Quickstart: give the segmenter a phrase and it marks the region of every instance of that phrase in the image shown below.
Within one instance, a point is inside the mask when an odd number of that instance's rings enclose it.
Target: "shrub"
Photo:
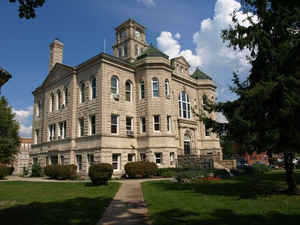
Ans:
[[[12,166],[13,167],[9,167],[9,175],[12,175],[14,171],[14,167]]]
[[[202,178],[207,177],[207,173],[209,173],[205,170],[203,169],[199,169],[197,170],[188,170],[180,172],[177,173],[176,178],[178,182],[182,182],[187,179],[190,180],[188,179],[198,178]]]
[[[146,161],[140,161],[136,162],[132,162],[128,163],[125,165],[125,169],[126,175],[130,178],[135,178],[139,177],[140,178],[144,178],[156,175],[157,173],[157,166],[155,163]]]
[[[263,164],[254,164],[252,165],[248,167],[247,166],[246,173],[256,175],[262,175],[266,172],[270,171],[270,169],[267,165]]]
[[[157,171],[157,175],[163,177],[175,177],[176,175],[176,170],[177,172],[176,168],[159,168]]]
[[[11,171],[11,168],[7,166],[3,165],[0,164],[0,179],[2,179],[9,175]]]
[[[228,178],[232,175],[226,170],[224,169],[218,169],[214,170],[214,176],[218,178]]]
[[[77,166],[75,165],[49,165],[45,167],[45,175],[46,175],[52,179],[59,179],[63,180],[68,179],[75,179],[77,175]]]
[[[42,175],[42,169],[40,165],[38,164],[33,164],[32,167],[32,171],[31,176],[34,177],[41,177]]]
[[[107,184],[108,180],[111,179],[113,171],[112,165],[107,163],[101,163],[99,164],[95,164],[90,166],[88,174],[91,180],[94,185],[98,185]]]

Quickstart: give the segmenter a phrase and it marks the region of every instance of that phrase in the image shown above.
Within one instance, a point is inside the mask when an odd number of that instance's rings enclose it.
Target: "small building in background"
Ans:
[[[19,151],[15,158],[15,159],[13,163],[14,170],[13,174],[15,175],[19,175],[23,174],[23,171],[29,169],[29,158],[30,160],[29,154],[31,150],[32,140],[32,138],[20,138],[20,142]]]

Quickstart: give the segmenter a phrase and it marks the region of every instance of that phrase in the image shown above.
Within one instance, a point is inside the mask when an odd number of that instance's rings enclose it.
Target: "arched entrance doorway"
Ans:
[[[191,151],[191,140],[190,136],[186,134],[184,137],[184,154],[186,155],[190,155]]]

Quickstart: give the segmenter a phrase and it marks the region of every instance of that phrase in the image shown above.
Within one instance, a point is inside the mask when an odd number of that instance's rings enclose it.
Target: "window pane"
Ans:
[[[158,97],[159,95],[159,84],[157,79],[153,79],[152,81],[153,95],[154,97]]]
[[[144,82],[141,82],[141,99],[144,99],[145,97],[145,87]]]
[[[96,78],[92,79],[92,99],[95,99],[96,97],[96,79],[94,79]]]
[[[130,82],[127,81],[125,85],[126,85],[126,94],[125,92],[126,96],[126,101],[131,101],[131,86]]]
[[[118,131],[118,116],[116,115],[112,115],[111,118],[111,133],[116,134]]]
[[[130,117],[126,117],[126,130],[127,130],[131,131],[132,129],[132,118]]]
[[[118,81],[116,77],[112,77],[111,80],[111,93],[113,94],[117,94],[118,92]]]

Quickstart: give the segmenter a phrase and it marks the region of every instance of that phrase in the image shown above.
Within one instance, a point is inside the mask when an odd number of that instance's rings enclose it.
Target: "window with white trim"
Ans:
[[[51,141],[55,139],[56,128],[56,124],[50,124],[48,127],[48,141]]]
[[[54,99],[54,95],[55,94],[51,93],[49,101],[49,111],[52,112],[54,111],[54,103],[55,99],[54,101],[55,97]]]
[[[68,102],[68,88],[65,88],[64,91],[64,98],[63,105],[66,106],[67,106]]]
[[[160,116],[158,115],[154,115],[153,117],[154,131],[160,131]]]
[[[145,133],[146,131],[146,118],[145,117],[141,117],[140,119],[141,129],[141,133]]]
[[[174,165],[175,163],[175,153],[174,152],[170,152],[170,165]]]
[[[112,164],[113,170],[120,170],[121,168],[121,154],[112,154]]]
[[[90,95],[90,99],[96,99],[96,79],[94,76],[91,80]]]
[[[111,117],[111,133],[114,134],[118,134],[119,126],[119,116],[114,114],[112,114]]]
[[[80,154],[76,154],[76,160],[77,170],[78,172],[82,170],[82,155]]]
[[[165,81],[165,96],[169,96],[170,94],[169,84],[169,80],[167,78]]]
[[[155,97],[159,97],[159,80],[157,78],[153,78],[152,81],[152,96]]]
[[[172,129],[172,120],[171,116],[168,115],[167,118],[167,129],[170,133]]]
[[[36,105],[36,117],[40,117],[41,106],[41,102],[39,100]]]
[[[129,153],[128,156],[128,162],[135,162],[136,161],[135,158],[135,154]]]
[[[62,139],[66,138],[66,121],[62,121],[64,122],[59,123],[59,132],[58,136]]]
[[[56,110],[59,110],[61,107],[61,94],[60,90],[57,90],[56,97]]]
[[[80,137],[84,136],[84,118],[79,118],[78,121],[78,137]]]
[[[39,129],[36,129],[35,132],[34,140],[34,144],[38,144],[39,134]]]
[[[125,87],[125,100],[130,102],[131,100],[132,102],[132,83],[128,80],[127,82],[126,80]]]
[[[96,133],[96,116],[94,115],[90,115],[89,118],[89,135],[95,135]]]
[[[111,79],[111,94],[118,94],[119,92],[119,83],[118,85],[119,81],[118,78],[115,76],[114,75]]]
[[[80,94],[79,92],[80,96],[80,103],[83,103],[85,100],[85,84],[82,80],[82,82],[80,82],[80,92],[79,90]]]
[[[145,98],[145,86],[144,81],[141,81],[140,86],[140,98],[143,99]]]
[[[187,119],[191,118],[191,110],[190,106],[189,97],[186,92],[182,91],[181,93],[180,91],[179,98],[179,111],[180,117],[185,118],[189,118]]]
[[[133,129],[132,124],[133,118],[131,117],[126,116],[126,130],[128,131],[132,131]]]
[[[155,160],[156,164],[162,164],[163,160],[162,159],[162,153],[155,153]]]

